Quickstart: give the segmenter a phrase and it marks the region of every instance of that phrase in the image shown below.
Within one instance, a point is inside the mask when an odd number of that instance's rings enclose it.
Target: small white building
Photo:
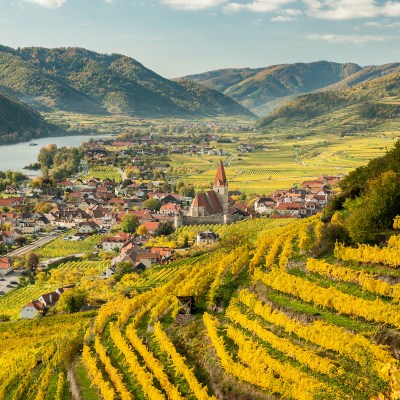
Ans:
[[[272,214],[274,211],[276,204],[276,203],[273,199],[266,197],[262,197],[258,199],[257,199],[254,204],[254,211],[260,214]]]
[[[39,300],[35,300],[23,307],[20,313],[20,318],[23,319],[32,319],[42,314],[45,307],[43,303],[42,304]]]
[[[99,228],[99,227],[95,222],[91,221],[87,222],[85,222],[80,224],[78,231],[79,233],[86,234],[93,234],[98,232]]]
[[[210,231],[204,231],[202,232],[198,232],[196,241],[197,245],[202,245],[200,244],[207,245],[211,245],[217,243],[219,238],[219,235],[214,232]]]

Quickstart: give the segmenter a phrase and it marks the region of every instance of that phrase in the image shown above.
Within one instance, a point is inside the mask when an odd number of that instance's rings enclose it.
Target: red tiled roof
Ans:
[[[209,190],[211,191],[207,191],[206,193],[211,203],[212,208],[214,209],[216,213],[222,213],[223,211],[219,201],[216,194],[213,190]]]
[[[22,198],[20,197],[10,197],[8,198],[0,199],[0,207],[13,207],[15,203],[16,204],[20,204],[22,202]]]
[[[146,227],[147,231],[155,231],[158,227],[160,223],[158,222],[148,221],[150,222],[145,222],[142,224]]]
[[[223,186],[227,185],[227,180],[225,172],[224,167],[222,160],[221,160],[218,167],[217,173],[215,177],[214,184],[214,186]]]
[[[0,269],[4,269],[5,270],[9,269],[12,265],[11,264],[11,260],[7,257],[2,257],[4,258],[0,258]]]
[[[197,207],[205,207],[205,208],[209,214],[215,214],[222,213],[222,208],[216,195],[214,191],[208,191],[205,193],[201,193],[197,194],[192,204],[192,206]]]
[[[166,210],[177,211],[183,209],[180,206],[174,203],[168,203],[166,204],[161,206],[160,210]]]

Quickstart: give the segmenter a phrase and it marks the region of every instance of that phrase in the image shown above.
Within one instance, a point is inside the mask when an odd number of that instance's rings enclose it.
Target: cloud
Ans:
[[[58,8],[62,6],[66,3],[66,0],[22,0],[28,3],[35,4],[46,8],[53,9]]]
[[[273,18],[272,16],[271,21],[276,22],[290,22],[294,20],[294,18],[290,16],[286,16],[281,15],[274,17]]]
[[[345,20],[361,18],[372,18],[380,16],[384,16],[391,17],[400,16],[400,2],[388,1],[379,6],[375,0],[303,0],[307,10],[308,15],[315,18],[331,20]]]
[[[295,2],[293,0],[256,0],[246,3],[238,3],[232,2],[228,4],[224,8],[225,12],[230,13],[237,12],[243,10],[247,10],[255,12],[272,12],[281,9],[284,5]]]
[[[298,9],[284,9],[280,11],[280,15],[271,18],[271,21],[276,22],[290,22],[295,20],[298,16],[302,14],[302,11]]]
[[[372,21],[364,23],[364,26],[368,27],[383,28],[393,28],[400,27],[400,22],[395,22],[383,21],[379,22],[375,21]]]
[[[393,37],[373,35],[363,35],[341,34],[312,34],[308,36],[308,38],[315,41],[322,41],[335,44],[343,44],[341,43],[355,44],[359,45],[371,42],[382,42],[394,39]]]
[[[160,0],[161,3],[173,8],[187,10],[200,10],[209,8],[225,4],[228,0]]]

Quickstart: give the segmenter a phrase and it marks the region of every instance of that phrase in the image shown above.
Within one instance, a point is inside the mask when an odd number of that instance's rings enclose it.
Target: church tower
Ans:
[[[228,185],[226,176],[223,163],[224,162],[220,161],[213,185],[213,189],[216,194],[220,204],[223,210],[223,215],[228,215]]]

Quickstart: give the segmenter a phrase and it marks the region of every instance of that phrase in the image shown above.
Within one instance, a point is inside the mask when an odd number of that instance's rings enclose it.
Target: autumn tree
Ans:
[[[25,269],[33,272],[36,270],[39,265],[40,259],[39,261],[39,257],[36,254],[32,252],[28,252],[26,255],[25,262]]]
[[[136,234],[140,236],[144,236],[147,235],[148,232],[146,226],[142,225],[140,226],[139,226],[136,232]]]

